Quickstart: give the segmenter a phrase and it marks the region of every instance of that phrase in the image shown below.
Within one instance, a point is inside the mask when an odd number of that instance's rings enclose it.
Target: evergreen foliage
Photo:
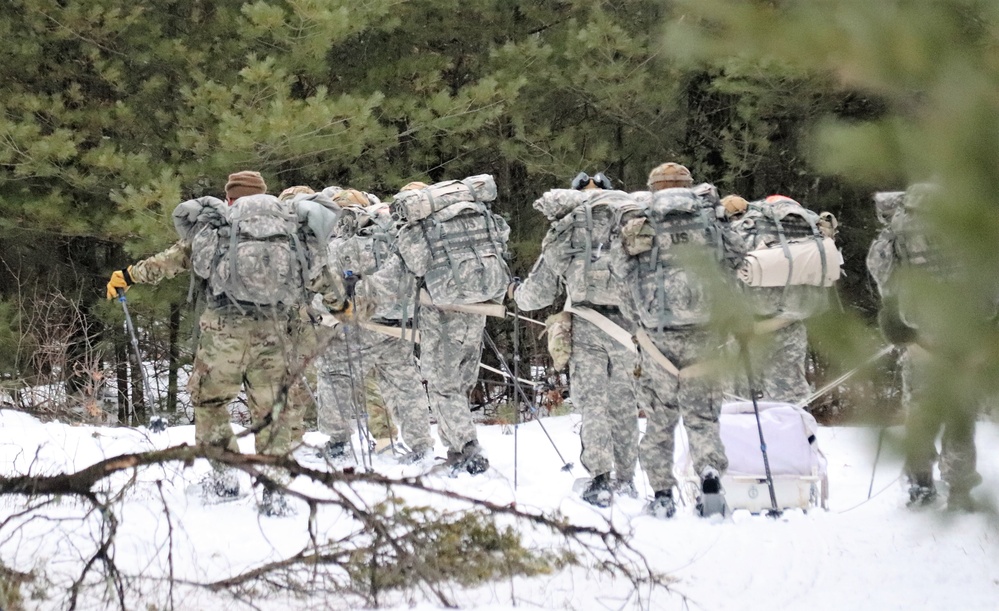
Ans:
[[[840,217],[848,273],[841,289],[845,305],[872,320],[876,306],[862,266],[863,254],[875,230],[868,197],[872,188],[900,188],[908,177],[898,167],[925,167],[931,143],[914,139],[910,127],[926,92],[917,86],[926,74],[945,75],[956,87],[927,93],[939,105],[969,87],[957,77],[986,63],[959,61],[985,44],[989,28],[973,3],[955,3],[947,8],[871,8],[851,2],[834,9],[798,3],[687,2],[566,0],[524,3],[435,0],[349,2],[345,0],[154,0],[136,5],[107,0],[71,4],[51,0],[12,0],[0,6],[0,31],[5,41],[0,73],[0,234],[7,266],[0,268],[0,296],[18,301],[16,286],[60,279],[59,292],[81,295],[83,313],[109,323],[100,289],[111,271],[168,246],[176,238],[169,216],[178,201],[220,192],[228,172],[259,169],[274,192],[295,184],[354,186],[386,198],[411,179],[430,182],[482,173],[494,174],[500,190],[499,211],[510,220],[514,272],[523,276],[535,258],[546,226],[529,204],[550,187],[565,187],[577,171],[604,171],[621,189],[643,190],[649,169],[666,159],[686,163],[700,179],[752,199],[779,192]],[[184,302],[188,283],[182,278],[153,289],[158,299],[140,299],[134,306],[153,321],[166,321],[170,303]],[[947,36],[967,30],[965,38],[945,49],[948,71],[930,61]],[[838,140],[862,138],[864,158],[842,156]],[[945,11],[942,32],[924,25]],[[888,86],[873,85],[895,67]],[[52,246],[39,261],[37,241]],[[843,18],[828,22],[827,10]],[[846,19],[856,9],[864,18]]]

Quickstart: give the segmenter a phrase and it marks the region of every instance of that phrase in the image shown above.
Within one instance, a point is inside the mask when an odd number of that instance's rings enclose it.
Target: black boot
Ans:
[[[611,481],[609,473],[604,473],[593,477],[587,487],[581,495],[582,499],[587,502],[598,507],[606,507],[610,506],[613,496],[611,489]]]
[[[348,456],[347,451],[347,442],[336,442],[330,439],[317,453],[318,457],[330,461],[341,461],[346,460]]]
[[[656,517],[665,519],[672,518],[676,512],[676,505],[672,493],[672,489],[667,490],[656,491],[654,498],[646,507],[646,512]]]
[[[701,492],[696,506],[699,513],[702,517],[707,517],[718,514],[725,516],[728,510],[722,489],[719,472],[712,467],[707,467],[702,471]]]
[[[481,452],[481,448],[476,440],[471,440],[464,445],[460,451],[448,450],[448,457],[445,464],[451,467],[453,473],[464,470],[473,475],[481,474],[489,468],[489,461]]]
[[[937,499],[937,492],[931,474],[925,473],[921,473],[915,475],[910,478],[909,496],[908,507],[915,508],[926,506],[931,504]]]

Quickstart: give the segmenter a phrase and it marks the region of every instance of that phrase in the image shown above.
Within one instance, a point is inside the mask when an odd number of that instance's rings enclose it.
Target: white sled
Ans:
[[[801,408],[789,403],[757,401],[777,503],[780,509],[821,507],[828,510],[828,490],[827,461],[818,447],[816,436],[819,427],[813,416]],[[751,400],[723,404],[720,418],[720,433],[729,462],[728,471],[722,476],[722,485],[729,510],[745,509],[755,513],[768,510],[772,507],[754,409]],[[681,494],[692,500],[699,492],[699,479],[694,472],[687,436],[681,422],[677,428],[674,468],[679,482],[683,482]]]

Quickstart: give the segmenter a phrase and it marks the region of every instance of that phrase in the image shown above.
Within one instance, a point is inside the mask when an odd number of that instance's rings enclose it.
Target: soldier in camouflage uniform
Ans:
[[[944,407],[931,402],[931,381],[940,364],[935,362],[933,330],[921,318],[919,285],[911,286],[899,281],[897,273],[927,273],[937,283],[940,290],[953,290],[950,283],[958,274],[957,267],[949,263],[927,235],[919,207],[934,189],[928,185],[914,185],[905,192],[875,193],[875,201],[882,229],[870,247],[867,258],[868,271],[875,280],[882,298],[878,321],[884,338],[905,350],[902,359],[902,403],[906,413],[904,470],[909,482],[909,507],[919,507],[933,503],[938,496],[932,470],[938,458],[942,478],[949,488],[947,503],[949,509],[967,511],[975,509],[970,491],[983,480],[976,469],[975,431],[979,403],[971,399]],[[942,429],[941,451],[938,456],[935,442]]]
[[[255,433],[255,447],[258,452],[275,455],[286,454],[302,435],[304,407],[308,398],[308,391],[301,382],[301,362],[310,357],[315,346],[297,308],[248,308],[218,302],[209,296],[209,303],[199,320],[200,336],[188,389],[194,406],[196,443],[221,446],[237,453],[238,448],[230,423],[229,404],[244,388]],[[182,239],[165,251],[113,273],[107,287],[107,298],[116,298],[118,289],[127,290],[133,283],[154,284],[192,269],[192,242]],[[231,174],[224,190],[230,206],[237,198],[266,193],[266,184],[258,172],[243,171]],[[232,471],[217,468],[206,491],[222,497],[233,497],[239,494],[238,481]],[[343,308],[342,284],[326,273],[313,277],[313,291],[331,294],[330,306],[337,311]]]
[[[805,319],[826,308],[830,289],[826,287],[793,285],[774,287],[745,287],[748,302],[754,307],[754,315],[761,321],[769,322],[774,330],[761,336],[749,346],[750,358],[753,368],[753,388],[766,400],[798,404],[807,398],[811,391],[806,375],[806,362],[808,343]],[[748,250],[778,245],[777,236],[772,233],[772,226],[764,229],[765,221],[760,215],[761,206],[772,204],[799,205],[785,196],[771,196],[762,202],[750,203],[738,195],[729,195],[721,200],[726,216],[732,227],[745,241]],[[749,397],[748,382],[745,373],[735,377],[734,393],[742,397]],[[834,238],[835,224],[833,219],[817,221],[818,229],[829,238]],[[785,230],[792,223],[785,219]],[[831,215],[823,215],[822,219],[831,219]]]
[[[571,352],[569,358],[570,393],[582,416],[580,436],[582,444],[580,459],[592,478],[581,498],[598,506],[608,506],[612,498],[612,472],[615,476],[618,490],[633,496],[637,495],[633,482],[637,459],[639,433],[634,382],[634,353],[598,326],[577,314],[571,314]],[[514,290],[514,298],[521,309],[529,311],[550,306],[563,287],[571,294],[588,296],[595,292],[586,286],[570,286],[572,282],[586,283],[585,274],[566,274],[568,267],[582,247],[571,244],[572,236],[559,232],[555,226],[558,219],[550,217],[553,227],[542,243],[542,252],[527,278]],[[621,288],[615,285],[593,297],[597,302],[583,300],[572,304],[595,312],[625,330],[629,341],[633,329],[620,312]],[[599,175],[575,181],[573,187],[585,191],[612,188],[609,180]],[[609,244],[591,248],[590,268],[595,269],[600,258],[609,256]]]
[[[655,495],[647,507],[647,512],[659,517],[672,518],[676,510],[673,488],[677,485],[673,460],[675,444],[674,431],[682,414],[696,473],[701,477],[701,498],[721,493],[720,477],[729,464],[720,437],[719,420],[721,401],[720,387],[713,371],[699,372],[688,370],[680,374],[667,370],[662,357],[679,370],[711,360],[717,356],[716,346],[721,343],[720,339],[704,325],[666,326],[650,326],[642,324],[639,309],[646,306],[635,301],[634,290],[624,290],[626,297],[622,302],[622,312],[650,343],[643,348],[640,341],[638,390],[640,404],[649,406],[646,431],[639,448],[639,458]],[[634,194],[635,198],[652,200],[656,191],[667,189],[691,189],[693,181],[688,168],[670,161],[651,170],[648,183],[652,193]],[[651,270],[639,271],[637,258],[626,254],[619,239],[614,246],[612,269],[626,287],[654,274]],[[745,247],[733,232],[724,230],[718,223],[715,228],[724,241],[725,265],[734,268]],[[673,290],[667,276],[666,285],[656,290],[668,296]],[[678,287],[683,294],[690,289],[684,286]]]
[[[437,291],[445,299],[454,298],[446,289],[460,293],[488,285],[490,292],[501,282],[495,299],[501,299],[510,279],[508,270],[503,259],[510,229],[502,218],[487,210],[484,203],[495,198],[495,184],[490,176],[466,178],[464,193],[472,192],[473,179],[482,179],[490,197],[483,199],[477,193],[474,204],[469,202],[453,204],[459,208],[475,207],[476,212],[438,221],[432,216],[425,222],[411,219],[399,231],[399,252],[409,272],[420,280],[436,305],[421,303],[418,316],[420,337],[420,371],[424,378],[431,409],[438,423],[438,434],[447,447],[447,466],[455,472],[463,470],[473,475],[485,472],[490,466],[477,439],[476,427],[471,415],[469,392],[477,380],[486,320],[486,316],[450,302],[437,306]],[[403,188],[392,203],[393,215],[405,215],[405,202],[417,200],[433,188],[421,183],[411,183]],[[451,194],[424,198],[444,207],[452,205]],[[411,191],[418,197],[410,198],[402,196]],[[488,269],[475,264],[489,262]],[[434,250],[444,243],[444,252]],[[451,265],[453,260],[461,260],[462,264]],[[454,188],[461,189],[456,181],[452,181]],[[447,227],[456,220],[459,225]]]
[[[400,461],[409,463],[416,462],[431,454],[434,443],[430,432],[429,411],[413,349],[411,312],[415,280],[407,274],[392,244],[394,226],[389,216],[377,213],[368,196],[354,189],[346,189],[336,195],[332,201],[353,211],[374,225],[359,229],[364,232],[378,231],[381,239],[377,242],[355,238],[356,232],[335,236],[329,247],[329,266],[338,273],[357,273],[361,278],[355,289],[358,295],[378,304],[371,320],[360,324],[339,324],[333,331],[329,347],[317,361],[318,377],[319,430],[331,436],[320,455],[334,461],[346,458],[352,423],[360,419],[370,435],[381,426],[394,443],[389,417],[401,428],[402,438],[409,447],[407,452],[399,445]],[[400,334],[408,332],[408,337],[394,337],[372,329],[400,329]],[[378,407],[373,398],[383,399],[381,414],[367,411]],[[377,270],[362,269],[376,259],[381,260]],[[407,296],[410,300],[408,307],[399,303]],[[371,249],[378,249],[377,257]]]

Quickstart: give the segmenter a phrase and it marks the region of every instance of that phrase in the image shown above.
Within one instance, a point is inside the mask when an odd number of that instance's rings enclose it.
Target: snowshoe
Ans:
[[[713,467],[706,467],[702,475],[701,494],[696,505],[698,512],[701,517],[708,517],[719,514],[723,516],[727,515],[728,509],[721,486],[720,475]]]
[[[907,507],[914,508],[924,507],[933,504],[937,498],[937,492],[931,475],[925,474],[918,474],[911,478],[908,492],[909,496]]]
[[[211,504],[235,501],[247,495],[241,489],[237,471],[230,467],[214,468],[202,478],[196,488],[205,502]]]
[[[397,460],[401,464],[405,464],[409,465],[419,463],[429,456],[430,452],[430,448],[416,448],[399,455]]]
[[[617,481],[614,490],[615,494],[632,498],[638,498],[638,492],[632,479],[623,481]]]
[[[461,451],[448,450],[448,456],[444,465],[449,468],[454,475],[463,470],[472,475],[477,475],[486,471],[489,467],[489,461],[481,452],[481,448],[476,440],[471,440],[464,445]]]
[[[609,474],[604,473],[598,475],[591,479],[589,484],[580,497],[589,504],[599,507],[607,507],[611,505],[613,498],[613,494],[611,488],[611,482]]]
[[[672,490],[656,491],[654,498],[646,507],[646,513],[658,518],[668,519],[673,517],[676,512],[676,505],[672,494]]]
[[[342,463],[347,462],[352,458],[349,449],[348,442],[337,442],[330,440],[317,451],[317,456],[327,462],[332,463]]]
[[[282,517],[294,515],[296,513],[289,501],[286,493],[282,489],[266,486],[265,485],[260,501],[258,501],[258,511],[261,516],[274,517]]]

